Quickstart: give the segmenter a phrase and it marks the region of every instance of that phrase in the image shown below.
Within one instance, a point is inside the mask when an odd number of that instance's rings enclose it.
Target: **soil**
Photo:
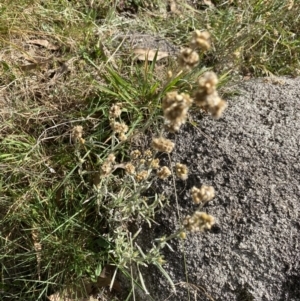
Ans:
[[[242,301],[300,301],[300,159],[300,79],[283,78],[278,81],[258,79],[245,82],[235,87],[240,94],[228,100],[229,106],[223,117],[217,121],[202,113],[193,114],[192,119],[197,124],[187,123],[178,134],[168,136],[177,144],[171,156],[173,163],[180,162],[186,164],[191,172],[187,181],[176,180],[180,216],[190,214],[197,209],[192,203],[189,191],[194,186],[199,187],[203,184],[213,185],[217,196],[202,209],[216,218],[216,224],[211,230],[204,233],[189,234],[183,244],[176,240],[169,243],[174,251],[164,248],[164,255],[168,263],[163,266],[176,285],[176,294],[169,284],[156,268],[146,269],[146,284],[154,300],[184,301],[189,300]],[[157,192],[164,193],[169,197],[171,206],[157,217],[158,226],[146,230],[143,236],[146,243],[155,237],[173,233],[179,223],[177,215],[174,187],[171,180],[157,182],[154,187]],[[162,159],[168,164],[168,160],[162,155]]]

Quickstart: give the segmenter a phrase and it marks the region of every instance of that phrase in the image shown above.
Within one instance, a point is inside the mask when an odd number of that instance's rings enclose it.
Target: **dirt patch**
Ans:
[[[299,281],[300,273],[300,224],[299,220],[300,206],[300,151],[300,79],[285,79],[279,82],[260,80],[247,81],[238,86],[241,95],[229,100],[229,106],[223,118],[217,121],[208,116],[198,114],[192,117],[198,126],[186,124],[176,136],[169,135],[176,141],[176,148],[172,155],[172,163],[180,162],[188,165],[191,174],[186,182],[177,180],[176,184],[181,215],[190,214],[195,210],[189,192],[192,187],[207,184],[215,187],[217,196],[202,209],[216,217],[217,223],[210,232],[200,234],[188,235],[182,253],[180,245],[177,241],[171,243],[174,253],[165,249],[165,256],[168,263],[165,268],[176,284],[177,294],[172,293],[170,286],[155,268],[148,270],[147,285],[154,300],[197,300],[240,301],[245,300],[300,301]],[[168,182],[157,182],[155,189],[170,196],[172,206],[158,217],[159,226],[151,229],[144,237],[150,238],[172,233],[178,224],[172,180]],[[188,284],[185,275],[185,264],[188,277]],[[186,255],[184,264],[183,251]]]

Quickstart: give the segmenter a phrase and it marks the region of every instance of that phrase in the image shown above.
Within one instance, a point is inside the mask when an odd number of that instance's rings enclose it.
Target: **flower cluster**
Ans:
[[[119,117],[120,117],[121,113],[121,108],[119,104],[113,104],[110,109],[109,114],[109,118],[111,119],[115,119]]]
[[[161,166],[159,164],[160,162],[158,158],[154,159],[151,159],[150,162],[150,167],[153,169],[157,169]]]
[[[160,167],[160,161],[158,158],[154,158],[155,155],[149,148],[142,153],[140,150],[135,150],[130,153],[130,157],[131,161],[125,164],[120,164],[116,167],[120,167],[125,170],[126,174],[133,176],[137,182],[141,182],[147,180],[153,170],[157,170],[155,175],[161,179],[165,179],[171,175],[171,172],[168,167],[164,166]]]
[[[169,168],[165,166],[162,167],[162,168],[157,171],[157,175],[159,178],[164,180],[165,179],[171,175],[171,172]]]
[[[135,177],[136,181],[139,182],[143,181],[143,180],[147,179],[148,175],[149,175],[147,170],[143,170],[139,172],[138,172]]]
[[[184,124],[186,120],[187,116],[188,109],[189,109],[193,102],[193,101],[188,94],[183,93],[179,94],[175,91],[176,92],[171,92],[167,93],[162,102],[162,107],[165,121],[167,129],[172,132],[177,132],[182,124]]]
[[[136,170],[135,166],[131,163],[130,162],[126,164],[125,165],[125,170],[127,174],[131,175],[135,174],[135,170]]]
[[[101,177],[104,177],[110,174],[113,170],[113,165],[115,162],[115,156],[114,154],[110,154],[103,163],[100,168],[100,173]]]
[[[175,168],[176,173],[177,177],[178,177],[183,180],[186,180],[188,177],[188,169],[186,165],[180,163],[176,163]]]
[[[192,38],[190,42],[190,48],[195,49],[199,48],[200,49],[203,51],[206,51],[210,49],[211,47],[210,35],[209,32],[205,31],[195,30],[197,31],[193,32]]]
[[[83,127],[81,126],[75,126],[72,130],[71,137],[74,142],[79,142],[80,144],[84,144],[85,142],[86,141],[82,138],[83,134]]]
[[[186,231],[194,232],[198,231],[202,231],[206,229],[210,229],[215,222],[214,217],[205,213],[206,212],[195,211],[192,216],[189,215],[185,217],[182,224],[183,226],[178,233],[178,237],[182,239],[186,238]],[[194,204],[204,204],[209,201],[215,196],[215,192],[213,186],[202,185],[200,189],[195,187],[191,188],[191,194]]]
[[[214,72],[206,72],[198,81],[198,87],[192,99],[188,93],[179,93],[175,91],[167,93],[162,102],[162,107],[165,123],[167,130],[174,133],[179,131],[181,125],[186,122],[188,111],[193,103],[205,110],[210,112],[215,118],[219,118],[223,112],[227,105],[225,101],[220,98],[217,91],[218,78]],[[193,34],[188,48],[182,50],[178,58],[179,66],[183,69],[189,70],[197,65],[199,61],[199,56],[197,50],[205,51],[209,50],[211,46],[210,36],[209,32],[196,30]],[[201,231],[205,229],[209,229],[215,221],[213,217],[203,212],[196,211],[192,216],[187,216],[183,222],[183,228],[179,232],[179,237],[183,238],[187,237],[185,231]],[[194,204],[203,205],[215,197],[215,192],[212,186],[203,185],[201,188],[193,187],[191,190],[191,194]],[[156,150],[162,152],[171,153],[174,147],[174,143],[167,139],[162,137],[158,138],[154,138],[152,142],[152,147]],[[176,163],[175,168],[175,172],[177,177],[183,180],[188,179],[188,169],[186,165],[180,163]],[[172,174],[168,167],[164,166],[157,171],[157,176],[161,179],[165,179]],[[168,78],[172,78],[173,73],[169,71]]]
[[[215,195],[215,191],[213,187],[212,186],[202,185],[200,189],[195,187],[194,186],[191,190],[191,193],[194,204],[204,204],[213,199]]]
[[[189,48],[184,48],[186,49],[181,50],[180,54],[178,58],[178,62],[180,66],[185,68],[188,69],[194,68],[198,63],[199,61],[199,56],[197,52]]]
[[[203,212],[196,211],[192,216],[188,215],[184,220],[183,223],[184,229],[191,232],[202,231],[204,231],[206,229],[211,229],[212,225],[214,225],[215,221],[214,217]]]
[[[217,90],[218,78],[214,72],[206,72],[198,81],[198,87],[192,98],[188,93],[179,93],[176,91],[170,92],[166,94],[162,101],[162,108],[166,127],[168,131],[173,132],[179,131],[181,125],[185,123],[187,118],[187,114],[190,107],[194,103],[199,107],[212,114],[214,118],[219,118],[227,106],[226,102],[219,97]],[[205,51],[209,50],[211,46],[210,35],[207,31],[202,31],[196,30],[193,34],[189,44],[190,48],[186,48],[182,50],[178,58],[180,67],[188,70],[196,66],[199,60],[199,56],[196,51],[198,50]],[[167,76],[172,77],[172,72],[169,72]]]
[[[162,152],[171,153],[175,145],[172,141],[169,140],[162,137],[158,138],[154,138],[152,141],[152,147],[156,150],[160,152]]]
[[[126,134],[128,131],[128,126],[123,122],[119,122],[115,120],[120,117],[122,111],[121,109],[121,105],[119,104],[113,104],[110,109],[109,113],[110,125],[114,133],[118,134],[118,137],[120,141],[124,141],[128,139],[127,138]]]
[[[196,106],[197,106],[211,113],[214,118],[220,118],[223,112],[227,108],[227,104],[224,100],[219,97],[216,87],[218,83],[218,79],[215,73],[211,71],[205,72],[198,82],[198,89],[194,95],[194,99]]]
[[[136,160],[141,157],[141,152],[139,150],[135,150],[131,152],[130,155],[130,156],[132,160]]]
[[[178,57],[178,62],[181,67],[188,69],[194,68],[198,63],[199,61],[199,56],[196,50],[199,49],[203,51],[206,51],[210,49],[211,45],[210,38],[210,34],[206,31],[202,32],[198,30],[196,30],[193,34],[190,43],[190,48],[186,48],[181,51],[179,56]]]
[[[128,127],[124,122],[120,123],[121,122],[112,121],[110,124],[114,132],[118,134],[118,138],[122,141],[125,141],[127,139],[126,134],[127,130],[128,132]]]

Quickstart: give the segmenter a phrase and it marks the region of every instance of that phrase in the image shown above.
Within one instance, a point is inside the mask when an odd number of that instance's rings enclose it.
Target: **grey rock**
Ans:
[[[212,230],[204,233],[189,234],[187,239],[183,244],[175,240],[170,243],[175,252],[164,248],[164,254],[168,264],[164,266],[176,285],[176,295],[168,283],[156,268],[151,268],[144,271],[147,286],[154,300],[182,301],[189,300],[242,301],[252,300],[259,301],[300,301],[300,222],[299,218],[300,206],[300,78],[293,79],[285,78],[278,84],[260,79],[244,82],[236,87],[241,94],[228,100],[229,106],[223,117],[217,121],[202,113],[191,114],[198,125],[185,124],[178,134],[168,136],[177,143],[172,155],[172,161],[187,164],[190,170],[189,178],[185,181],[176,180],[180,217],[192,213],[195,209],[188,192],[192,187],[207,184],[214,186],[216,193],[215,198],[202,209],[216,218],[217,223]],[[158,226],[144,231],[147,241],[152,238],[172,233],[178,226],[177,211],[172,180],[168,182],[156,181],[154,191],[164,192],[169,196],[171,205],[157,217]],[[167,158],[162,155],[160,159],[169,165]]]

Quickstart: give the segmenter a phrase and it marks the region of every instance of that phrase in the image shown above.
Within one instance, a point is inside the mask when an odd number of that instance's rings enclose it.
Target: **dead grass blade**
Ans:
[[[50,50],[56,50],[60,47],[53,45],[55,44],[50,43],[48,40],[40,39],[37,39],[33,40],[29,40],[25,42],[28,44],[32,44],[44,47]]]
[[[135,59],[142,61],[153,61],[155,58],[156,57],[156,61],[160,60],[169,56],[169,53],[167,52],[162,51],[158,51],[155,49],[148,49],[140,48],[136,48],[132,50],[135,55]],[[157,58],[156,55],[156,53],[157,54]]]

